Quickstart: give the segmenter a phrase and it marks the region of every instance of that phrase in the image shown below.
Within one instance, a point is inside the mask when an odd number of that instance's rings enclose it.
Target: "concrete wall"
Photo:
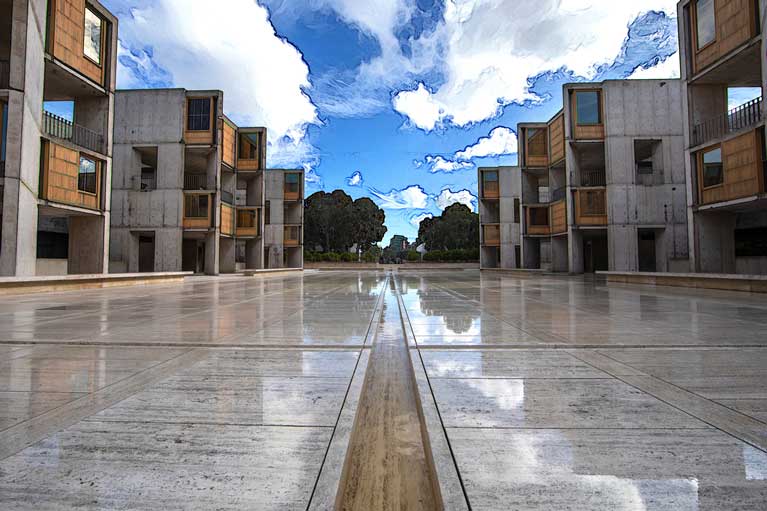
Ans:
[[[520,167],[498,167],[491,169],[498,171],[499,179],[499,199],[492,201],[479,200],[480,225],[500,223],[500,235],[501,243],[500,247],[481,247],[480,254],[481,268],[497,268],[512,269],[521,266],[521,261],[517,263],[515,247],[519,245],[521,250],[521,223],[514,223],[514,199],[521,200],[522,177]],[[481,172],[490,168],[479,168],[478,173],[478,182],[481,182]],[[497,254],[500,250],[500,265],[497,261]]]

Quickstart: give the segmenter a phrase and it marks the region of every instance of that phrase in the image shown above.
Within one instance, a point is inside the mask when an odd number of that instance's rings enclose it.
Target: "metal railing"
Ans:
[[[43,111],[43,128],[45,133],[52,137],[68,141],[73,144],[102,154],[106,154],[105,142],[105,138],[101,135],[94,131],[74,123],[64,118],[46,111]]]
[[[184,190],[203,190],[207,189],[207,174],[198,174],[184,173]]]
[[[5,89],[9,88],[10,74],[10,60],[0,60],[0,89]]]
[[[581,186],[586,187],[601,187],[606,186],[606,172],[603,170],[586,170],[581,172]]]
[[[756,126],[759,123],[764,119],[763,98],[758,97],[722,115],[705,121],[695,126],[692,132],[692,147],[702,145],[709,141],[720,138],[728,134]]]
[[[234,195],[230,192],[222,190],[221,193],[221,201],[229,205],[234,205]]]

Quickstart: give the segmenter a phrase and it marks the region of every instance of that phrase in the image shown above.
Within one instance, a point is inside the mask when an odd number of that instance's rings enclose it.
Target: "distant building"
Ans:
[[[0,276],[20,276],[105,273],[108,269],[111,191],[113,96],[115,85],[117,48],[117,19],[97,1],[49,0],[0,1],[0,240]]]
[[[721,273],[767,274],[767,146],[765,131],[764,87],[767,82],[767,67],[764,62],[767,51],[767,38],[763,24],[767,21],[767,2],[753,0],[682,0],[678,5],[680,53],[682,58],[684,145],[691,264],[693,271]],[[731,93],[744,86],[760,90],[751,101],[733,108],[729,103]]]
[[[394,235],[390,242],[389,247],[395,254],[409,250],[410,245],[407,237],[400,235]]]
[[[480,234],[481,239],[480,256],[481,268],[486,269],[500,268],[513,269],[521,267],[521,174],[519,167],[495,167],[478,169],[479,196]]]
[[[223,114],[224,94],[220,91],[189,91],[181,89],[117,91],[116,98],[114,197],[112,216],[111,269],[115,272],[145,272],[190,271],[209,274],[230,273],[240,269],[303,267],[303,170],[266,170],[266,128],[240,128]]]

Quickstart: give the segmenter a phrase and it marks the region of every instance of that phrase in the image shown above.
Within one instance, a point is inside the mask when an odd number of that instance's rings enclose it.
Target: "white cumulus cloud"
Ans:
[[[410,224],[417,228],[419,228],[422,221],[428,218],[434,218],[434,215],[431,213],[423,213],[412,216],[410,219]]]
[[[470,191],[465,189],[455,192],[449,189],[444,189],[439,195],[435,197],[435,202],[439,209],[443,210],[453,204],[458,203],[464,204],[473,211],[476,211],[477,197]]]
[[[674,79],[680,77],[680,58],[678,52],[654,66],[648,68],[640,67],[635,70],[627,79],[665,79],[663,78]]]
[[[440,156],[427,155],[424,160],[416,160],[414,163],[417,169],[427,165],[431,173],[443,172],[447,173],[474,168],[473,159],[478,158],[495,157],[515,154],[519,151],[516,133],[510,128],[501,126],[492,130],[488,136],[480,138],[477,142],[466,147],[462,150],[455,152],[451,159]]]
[[[356,170],[353,174],[346,179],[346,184],[351,187],[360,187],[364,184],[364,180],[361,172]]]
[[[427,209],[429,196],[420,185],[413,185],[401,190],[394,189],[387,193],[381,192],[371,188],[369,190],[374,196],[381,207],[385,209],[397,210],[406,209]]]
[[[438,35],[445,48],[443,63],[445,81],[433,92],[422,83],[394,95],[392,101],[394,109],[406,117],[413,126],[429,131],[445,125],[465,126],[499,116],[505,105],[542,100],[530,90],[530,78],[546,72],[567,69],[582,77],[593,77],[599,65],[611,63],[619,54],[627,33],[627,27],[638,15],[651,10],[661,10],[674,15],[676,0],[644,0],[640,2],[605,0],[446,0],[444,18]]]
[[[475,167],[472,163],[464,161],[455,161],[446,159],[441,156],[435,156],[427,155],[424,161],[415,163],[419,167],[427,164],[431,173],[437,173],[441,172],[446,173],[452,173],[457,171],[469,169]]]
[[[167,72],[174,86],[190,89],[219,89],[225,92],[224,109],[233,120],[242,126],[265,126],[269,129],[270,157],[281,163],[301,164],[313,156],[313,149],[304,141],[308,125],[320,124],[316,108],[305,91],[310,88],[309,69],[300,52],[287,41],[276,34],[266,9],[253,0],[229,0],[217,3],[213,9],[207,0],[133,0],[129,16],[122,16],[120,20],[121,57],[120,86],[137,86],[139,82],[151,85],[159,72]]]

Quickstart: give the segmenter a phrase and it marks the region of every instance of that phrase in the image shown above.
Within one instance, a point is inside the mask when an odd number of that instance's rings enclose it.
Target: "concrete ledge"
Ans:
[[[71,275],[57,276],[21,277],[6,277],[0,278],[0,295],[17,294],[25,294],[43,292],[55,292],[127,286],[174,283],[181,283],[186,276],[191,276],[192,272],[169,272],[167,273],[146,273],[112,274]]]
[[[265,275],[277,273],[302,272],[305,270],[302,268],[280,268],[276,269],[264,269],[248,270],[244,270],[240,272],[242,275],[247,276]]]
[[[598,276],[605,277],[608,283],[621,283],[705,289],[762,293],[767,293],[767,276],[757,275],[715,274],[687,273],[656,273],[634,272],[597,272]]]
[[[368,263],[345,263],[341,262],[337,263],[323,262],[318,263],[306,263],[304,268],[326,271],[372,270],[391,271],[407,271],[430,270],[445,270],[449,269],[456,270],[479,270],[479,263],[428,263],[430,262],[418,263],[388,264]]]

